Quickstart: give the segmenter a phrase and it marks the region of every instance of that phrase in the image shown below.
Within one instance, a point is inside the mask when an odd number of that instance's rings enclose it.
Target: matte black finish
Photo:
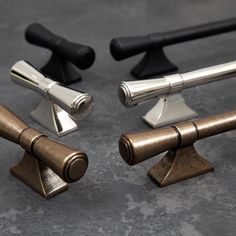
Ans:
[[[39,1],[25,0],[12,0],[10,1],[0,1],[1,17],[0,26],[0,43],[1,47],[0,60],[0,73],[1,77],[0,96],[1,103],[9,107],[31,126],[53,138],[70,146],[83,148],[89,157],[90,164],[84,177],[77,183],[72,184],[69,190],[47,202],[9,174],[9,168],[17,162],[21,151],[18,146],[4,139],[0,139],[1,168],[0,175],[1,182],[0,195],[0,224],[1,236],[60,236],[65,235],[108,236],[236,236],[236,147],[236,130],[197,142],[196,147],[197,151],[215,166],[216,172],[164,188],[158,188],[145,173],[163,156],[158,156],[132,167],[128,166],[120,157],[117,143],[121,133],[139,130],[150,130],[149,126],[138,118],[157,102],[154,100],[132,108],[127,113],[127,108],[123,107],[118,99],[117,90],[121,80],[133,80],[128,71],[141,55],[126,60],[119,63],[113,60],[107,47],[112,37],[135,34],[140,35],[156,31],[163,32],[169,29],[176,29],[235,16],[236,0],[199,0],[191,1],[135,0],[123,1],[101,0],[72,1],[64,0],[43,0]],[[90,69],[83,71],[84,80],[71,86],[75,89],[87,91],[95,95],[96,104],[92,114],[80,127],[80,131],[59,138],[33,121],[28,115],[29,110],[33,110],[40,98],[38,94],[27,89],[21,89],[9,79],[9,69],[16,60],[26,59],[38,68],[49,57],[50,51],[28,45],[23,36],[26,26],[33,22],[39,22],[54,31],[76,42],[83,42],[94,47],[98,59]],[[189,71],[235,60],[236,44],[234,32],[203,40],[198,40],[166,48],[169,52],[168,56],[179,66],[180,72]],[[192,107],[203,117],[236,109],[236,78],[182,90],[188,105]]]
[[[42,72],[52,77],[62,83],[66,84],[70,84],[77,81],[81,79],[80,75],[76,69],[72,64],[79,68],[83,70],[89,68],[94,62],[95,58],[95,54],[94,50],[90,47],[80,44],[70,42],[63,38],[55,35],[39,23],[33,23],[28,26],[25,32],[25,37],[28,42],[36,45],[50,49],[52,51],[52,55],[50,59],[46,65],[42,68]]]
[[[115,60],[119,61],[136,55],[141,53],[146,52],[146,53],[142,60],[135,66],[131,72],[134,76],[141,79],[146,78],[157,75],[170,72],[177,70],[176,66],[168,60],[163,51],[163,47],[187,41],[192,40],[236,30],[236,18],[231,18],[231,19],[205,24],[199,25],[192,27],[181,29],[160,33],[155,33],[144,36],[128,37],[115,38],[111,40],[110,46],[110,50],[111,54]]]

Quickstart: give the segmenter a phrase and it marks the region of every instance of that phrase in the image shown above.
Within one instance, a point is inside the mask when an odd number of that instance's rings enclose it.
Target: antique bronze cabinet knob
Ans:
[[[88,164],[88,160],[86,154],[78,150],[71,149],[63,144],[59,143],[48,138],[44,135],[29,127],[14,114],[4,106],[0,106],[0,136],[13,142],[20,145],[25,151],[25,153],[21,161],[15,166],[10,169],[11,173],[20,180],[44,197],[48,198],[66,190],[68,187],[68,183],[72,183],[79,180],[86,172]]]
[[[155,33],[144,36],[127,37],[117,38],[112,39],[110,46],[110,50],[111,54],[115,60],[119,61],[136,55],[141,53],[146,52],[142,60],[132,69],[131,74],[140,79],[146,78],[172,72],[177,70],[177,66],[174,65],[166,56],[163,50],[163,47],[187,41],[202,38],[227,32],[231,31],[236,30],[236,18],[231,18],[233,19],[229,19],[187,28],[170,31],[161,33]]]
[[[67,88],[52,80],[46,77],[29,64],[24,61],[20,61],[15,63],[11,69],[11,80],[20,85],[31,89],[38,92],[43,95],[43,99],[37,108],[31,113],[31,117],[39,123],[45,127],[49,129],[59,135],[64,135],[77,129],[78,127],[78,121],[85,118],[89,115],[93,108],[93,99],[89,94],[77,91],[70,88]]]
[[[95,52],[91,47],[67,41],[67,40],[54,34],[47,29],[39,23],[33,23],[27,27],[25,33],[25,37],[28,42],[39,46],[44,47],[52,51],[52,55],[50,59],[46,65],[42,69],[43,73],[64,84],[70,84],[81,80],[81,76],[75,66],[83,70],[91,67],[94,62],[95,58]]]
[[[213,166],[198,154],[193,145],[198,140],[224,132],[231,130],[236,128],[236,110],[234,111],[228,112],[212,116],[195,121],[191,121],[177,124],[171,127],[142,132],[122,134],[119,143],[119,148],[121,156],[129,165],[133,165],[137,164],[163,152],[168,151],[162,160],[150,169],[148,173],[151,178],[160,186],[165,186],[186,179],[206,173],[214,170]]]
[[[119,88],[119,98],[123,105],[127,107],[131,107],[160,96],[158,103],[143,117],[144,121],[154,128],[163,126],[192,118],[197,116],[197,113],[187,106],[183,98],[180,93],[183,89],[228,78],[236,75],[236,60],[228,63],[218,65],[182,74],[177,74],[166,76],[162,78],[156,79],[133,81],[122,81]]]

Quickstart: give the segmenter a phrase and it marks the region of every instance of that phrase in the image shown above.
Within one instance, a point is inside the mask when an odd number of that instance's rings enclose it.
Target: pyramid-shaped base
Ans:
[[[156,105],[149,111],[147,113],[143,118],[145,122],[153,128],[161,127],[182,121],[191,119],[198,116],[199,115],[186,104],[184,99],[181,94],[177,93],[161,97]]]
[[[31,117],[40,124],[55,133],[59,136],[62,136],[74,131],[78,129],[78,126],[73,117],[61,108],[56,104],[45,98],[43,98],[41,102],[35,110],[31,112]]]
[[[46,166],[36,158],[29,154],[30,153],[25,153],[21,161],[15,166],[10,169],[10,171],[13,175],[31,188],[42,196],[46,198],[49,198],[62,192],[68,189],[68,184],[66,183],[59,177],[49,168]]]
[[[208,172],[214,171],[214,167],[207,161],[198,154],[193,145],[175,150],[171,150],[167,152],[167,154],[163,157],[161,161],[152,167],[148,172],[148,174],[152,180],[156,183],[161,187],[176,183],[183,180],[187,179],[204,174]]]
[[[59,55],[55,53],[52,53],[51,57],[45,66],[42,67],[41,70],[43,73],[49,76],[53,79],[58,81],[61,83],[68,85],[79,81],[82,79],[80,74],[79,73],[77,68],[71,63],[67,60],[63,58]]]
[[[137,78],[140,79],[144,79],[155,76],[161,75],[172,72],[177,71],[178,68],[167,58],[162,48],[158,48],[158,49],[147,51],[144,56],[138,64],[132,69],[131,74]]]

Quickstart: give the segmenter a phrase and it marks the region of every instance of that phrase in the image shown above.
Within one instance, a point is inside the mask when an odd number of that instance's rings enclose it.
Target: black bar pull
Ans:
[[[78,68],[83,70],[91,67],[94,62],[95,58],[95,52],[91,47],[76,43],[70,42],[65,39],[54,34],[47,29],[39,23],[33,23],[28,26],[25,32],[25,37],[28,42],[51,50],[52,51],[52,55],[50,59],[45,66],[41,69],[43,73],[64,84],[70,84],[81,80],[81,77],[77,70],[74,66],[78,67]]]
[[[115,38],[111,40],[110,47],[110,52],[114,59],[118,61],[137,55],[141,53],[146,52],[144,56],[140,62],[132,69],[131,74],[140,79],[148,78],[149,77],[171,72],[175,71],[178,69],[166,56],[163,51],[163,47],[187,41],[201,38],[236,30],[236,18],[231,18],[233,19],[229,19],[206,24],[199,25],[192,27],[181,29],[160,33],[155,33],[144,36],[128,37]]]

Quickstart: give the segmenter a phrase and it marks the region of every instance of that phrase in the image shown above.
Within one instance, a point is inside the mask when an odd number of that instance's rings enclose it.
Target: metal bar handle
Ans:
[[[149,131],[140,132],[134,133],[127,133],[122,135],[119,142],[119,147],[120,153],[123,159],[130,165],[134,165],[138,163],[146,160],[167,150],[189,145],[200,139],[219,134],[236,128],[236,110],[227,112],[205,118],[200,120],[181,123],[168,128],[156,129]]]

